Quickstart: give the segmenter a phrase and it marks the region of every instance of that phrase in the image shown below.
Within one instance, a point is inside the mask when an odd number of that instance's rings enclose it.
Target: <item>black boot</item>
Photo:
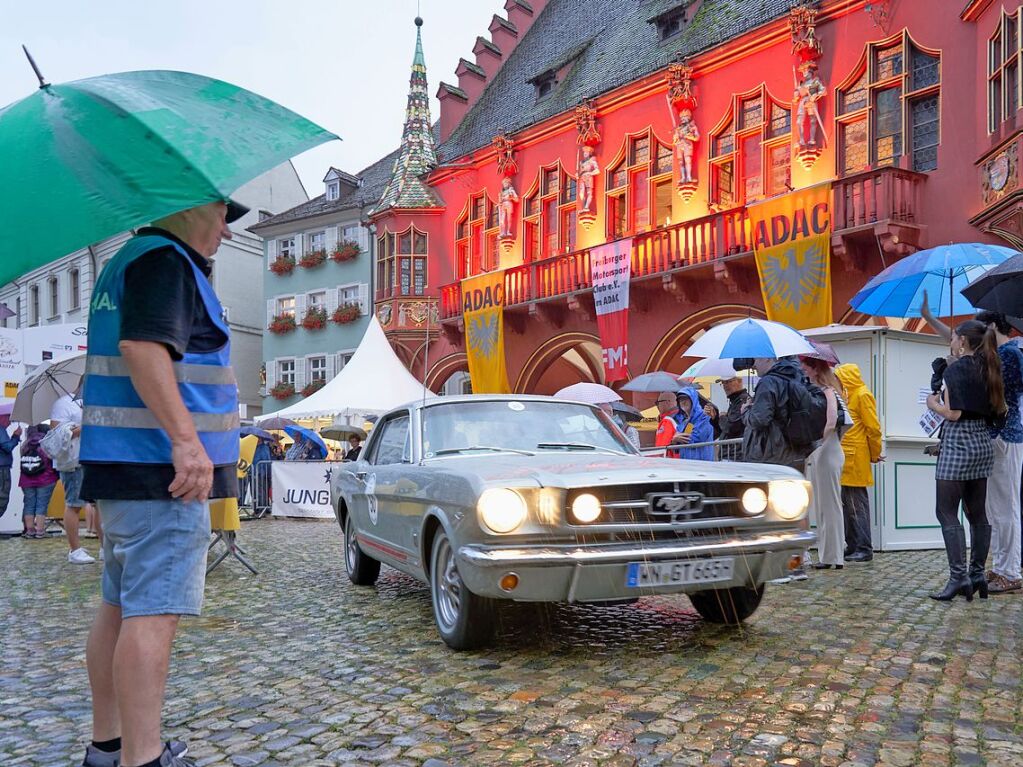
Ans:
[[[979,591],[981,599],[988,599],[988,585],[985,575],[985,565],[990,548],[991,534],[992,527],[988,524],[971,524],[971,554],[969,570],[969,576],[974,594]]]
[[[958,595],[964,596],[968,601],[972,601],[973,595],[973,587],[967,573],[965,531],[961,526],[949,526],[941,528],[944,540],[949,567],[949,580],[940,593],[930,595],[932,599],[943,601],[951,601]]]

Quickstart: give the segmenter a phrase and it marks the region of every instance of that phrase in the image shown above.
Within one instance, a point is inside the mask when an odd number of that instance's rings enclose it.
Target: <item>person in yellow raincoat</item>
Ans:
[[[841,480],[841,488],[846,544],[845,561],[866,562],[873,559],[867,487],[874,485],[872,464],[883,460],[881,430],[874,396],[863,381],[859,367],[855,364],[847,363],[836,367],[835,372],[843,387],[847,404],[853,423],[840,442],[846,456]]]

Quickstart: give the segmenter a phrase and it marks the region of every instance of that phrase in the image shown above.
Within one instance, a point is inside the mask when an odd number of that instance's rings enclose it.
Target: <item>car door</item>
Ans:
[[[408,536],[401,514],[402,495],[405,484],[402,480],[411,467],[411,434],[409,413],[405,411],[391,415],[377,426],[379,433],[365,464],[361,469],[365,500],[366,522],[360,525],[363,541],[373,556],[401,569],[406,569],[409,563]]]

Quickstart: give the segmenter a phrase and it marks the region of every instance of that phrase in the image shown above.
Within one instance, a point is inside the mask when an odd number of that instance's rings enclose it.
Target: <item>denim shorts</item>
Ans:
[[[80,508],[86,504],[80,499],[80,495],[83,477],[83,469],[80,465],[78,468],[69,472],[60,471],[60,478],[64,488],[65,496],[65,506],[73,508]]]
[[[23,517],[36,516],[46,516],[49,503],[52,497],[56,483],[39,487],[29,487],[23,488]]]
[[[165,500],[96,500],[104,533],[104,568],[102,578],[102,597],[104,602],[121,609],[122,618],[155,615],[200,615],[203,598],[207,555],[210,538],[210,519],[208,502]]]

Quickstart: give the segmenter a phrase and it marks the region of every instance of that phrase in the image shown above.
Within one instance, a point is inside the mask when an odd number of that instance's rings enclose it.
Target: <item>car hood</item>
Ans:
[[[799,472],[783,466],[760,464],[718,463],[621,455],[571,453],[567,454],[540,454],[527,456],[514,454],[487,454],[431,459],[423,465],[442,471],[475,477],[484,484],[502,484],[512,487],[540,486],[562,488],[668,481],[738,481],[760,482],[776,479],[802,478]]]

